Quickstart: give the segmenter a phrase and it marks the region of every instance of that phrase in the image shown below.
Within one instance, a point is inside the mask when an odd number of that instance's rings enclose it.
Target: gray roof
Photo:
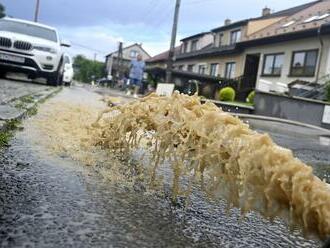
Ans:
[[[254,18],[246,19],[235,22],[228,25],[221,26],[217,28],[210,30],[213,32],[217,32],[226,30],[230,29],[244,25],[250,21],[266,19],[279,17],[288,16],[295,14],[318,3],[323,1],[321,0],[317,0],[319,1],[315,1],[305,4],[301,5],[287,9],[272,13],[272,14],[264,16]]]
[[[233,54],[237,53],[239,52],[239,48],[238,50],[237,47],[235,44],[233,45],[224,46],[220,47],[208,46],[200,50],[199,50],[192,52],[187,53],[179,54],[176,56],[176,60],[180,60],[189,59],[195,57],[206,57],[218,55]]]
[[[279,17],[292,15],[297,13],[313,5],[322,1],[323,0],[317,0],[319,1],[315,1],[301,5],[284,10],[272,13],[271,15],[265,17],[267,18],[271,17],[271,18],[275,17]]]
[[[208,34],[212,32],[217,32],[226,30],[231,29],[242,26],[248,23],[249,21],[266,19],[279,17],[288,16],[292,15],[301,11],[317,3],[322,2],[322,0],[318,0],[316,1],[315,1],[297,6],[287,9],[275,12],[269,15],[253,18],[245,19],[238,21],[232,23],[228,25],[224,25],[211,30],[211,32],[203,32],[183,38],[181,41],[185,41],[191,39],[200,37],[206,34]]]
[[[197,38],[203,36],[207,34],[210,34],[212,32],[202,32],[194,35],[188,36],[190,37],[186,37],[182,39],[180,40],[183,41],[190,39],[195,38]]]
[[[130,48],[136,46],[140,47],[142,50],[143,51],[150,57],[151,57],[147,51],[143,48],[141,44],[135,43],[131,45],[123,48],[123,50],[129,49]],[[117,50],[113,52],[112,52],[105,56],[106,57],[108,57],[118,52],[118,50]]]

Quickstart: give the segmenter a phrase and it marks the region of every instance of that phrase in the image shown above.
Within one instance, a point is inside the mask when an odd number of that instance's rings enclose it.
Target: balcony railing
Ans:
[[[213,45],[209,47],[195,51],[192,52],[182,53],[176,55],[176,59],[181,59],[193,57],[213,56],[229,53],[231,53],[237,50],[237,48],[236,44],[232,44],[234,45],[229,45],[218,47],[216,47]]]

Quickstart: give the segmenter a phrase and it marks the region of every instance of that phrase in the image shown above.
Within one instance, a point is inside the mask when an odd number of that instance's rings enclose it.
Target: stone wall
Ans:
[[[255,101],[255,107],[254,114],[258,115],[274,117],[296,121],[313,125],[325,128],[330,130],[330,125],[322,122],[325,106],[330,104],[324,102],[296,97],[291,97],[279,95],[271,93],[260,92],[256,92]]]

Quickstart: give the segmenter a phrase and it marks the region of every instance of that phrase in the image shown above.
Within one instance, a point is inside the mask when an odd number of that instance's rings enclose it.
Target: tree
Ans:
[[[0,18],[2,18],[6,16],[5,12],[5,8],[0,2]]]
[[[96,79],[101,78],[105,76],[105,64],[101,62],[91,60],[82,55],[76,55],[78,56],[74,57],[74,61],[73,66],[75,70],[75,74],[74,79],[78,81],[86,83],[90,83],[93,79],[93,77]]]

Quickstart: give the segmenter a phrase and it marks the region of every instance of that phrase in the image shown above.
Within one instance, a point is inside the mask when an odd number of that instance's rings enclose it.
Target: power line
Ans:
[[[159,0],[155,3],[155,2],[151,0],[149,3],[149,6],[143,19],[142,18],[142,23],[148,23],[148,21],[152,16],[154,12],[157,8],[161,6],[161,3],[165,3],[163,1]]]
[[[166,8],[168,9],[163,10],[163,12],[161,16],[158,16],[158,18],[157,22],[153,23],[155,24],[151,26],[156,28],[163,23],[164,23],[165,20],[171,20],[171,15],[172,11],[173,11],[171,7]]]
[[[145,28],[136,39],[142,39],[138,42],[148,42],[149,40],[149,36],[153,34],[157,31],[159,31],[159,25],[161,25],[166,19],[170,20],[169,15],[171,13],[172,9],[173,6],[169,6],[166,2],[160,0],[156,2],[152,1],[149,2],[153,2],[153,5],[149,5],[148,11],[144,17],[141,21],[146,27]],[[153,19],[149,21],[147,20],[152,17],[153,13],[154,14],[158,17]]]
[[[164,5],[164,3],[163,1],[163,5],[157,6],[160,7],[161,12],[157,15],[157,19],[154,20],[156,21],[150,22],[146,22],[146,24],[148,24],[147,28],[145,31],[146,34],[152,34],[155,30],[155,28],[157,28],[163,23],[167,20],[171,20],[170,14],[172,13],[172,6],[167,5],[169,4]]]
[[[194,0],[196,1],[191,1],[187,3],[184,4],[188,5],[197,4],[209,2],[218,1],[220,0]]]
[[[73,42],[72,41],[72,45],[83,48],[87,50],[93,51],[99,53],[104,54],[104,55],[109,53],[104,51],[103,51],[92,48],[85,45],[80,44]]]

